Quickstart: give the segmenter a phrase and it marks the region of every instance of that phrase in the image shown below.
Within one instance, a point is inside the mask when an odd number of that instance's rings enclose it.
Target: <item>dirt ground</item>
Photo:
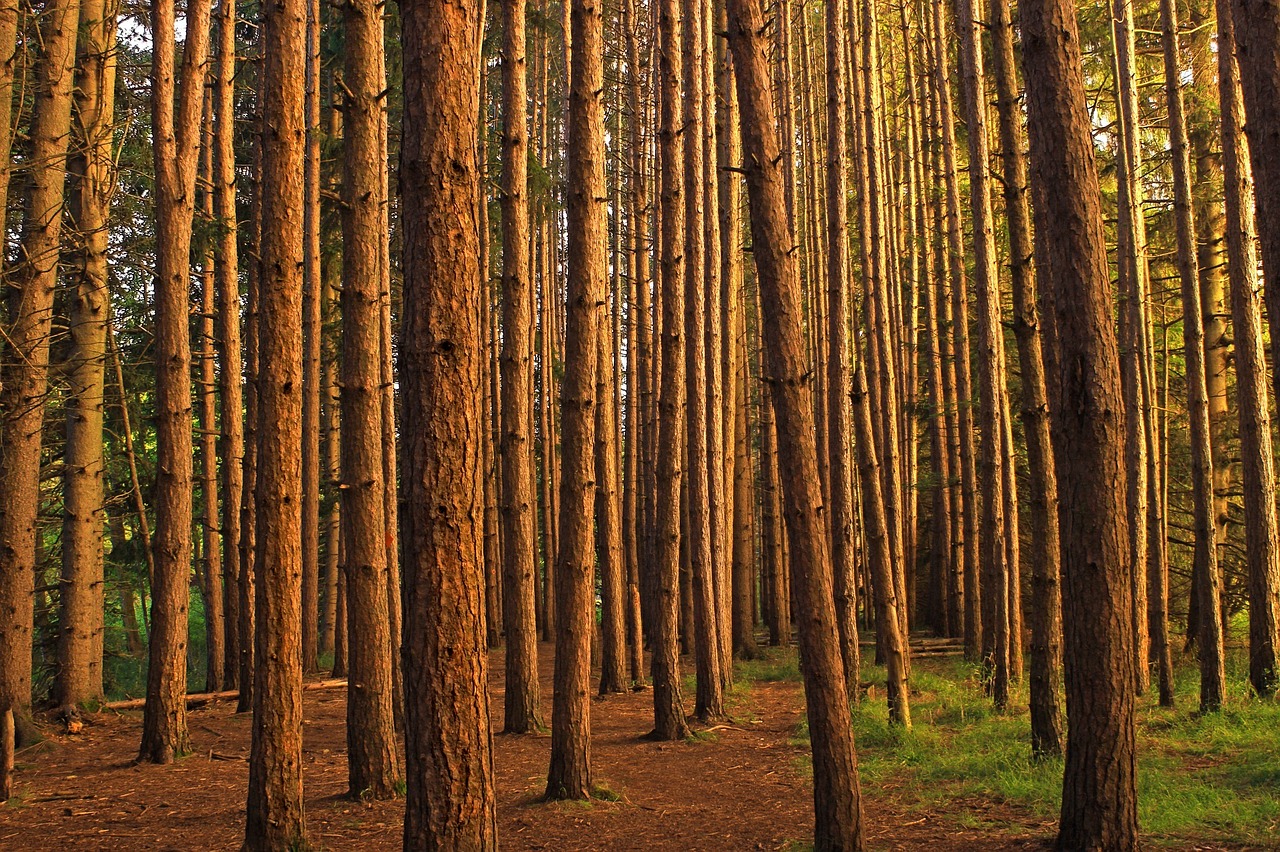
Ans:
[[[791,742],[804,709],[800,684],[760,682],[730,698],[731,719],[681,743],[653,743],[641,738],[652,725],[652,696],[648,691],[611,696],[592,702],[592,766],[596,781],[619,799],[586,803],[542,803],[550,736],[494,736],[500,843],[505,850],[783,850],[803,847],[812,840],[812,794],[803,759],[806,747]],[[92,715],[79,735],[51,733],[46,741],[18,754],[17,798],[0,808],[0,850],[165,850],[238,849],[243,832],[250,720],[225,702],[191,710],[189,717],[193,754],[169,766],[134,765],[142,718],[137,712]],[[331,850],[391,850],[400,846],[403,801],[361,803],[346,797],[345,691],[340,688],[305,692],[304,780],[309,841],[317,848]],[[962,829],[949,814],[920,812],[904,789],[864,789],[865,827],[871,848],[890,850],[1044,849],[1055,827],[1031,824],[993,803],[955,803],[1009,828],[995,837],[990,830]],[[495,732],[502,727],[502,654],[491,654],[491,711]],[[541,651],[545,719],[550,720],[551,645]]]

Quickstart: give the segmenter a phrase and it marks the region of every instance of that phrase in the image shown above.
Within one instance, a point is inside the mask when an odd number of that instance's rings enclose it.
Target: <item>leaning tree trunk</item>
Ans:
[[[1075,3],[1070,0],[1022,0],[1021,16],[1036,230],[1037,269],[1045,290],[1046,344],[1055,457],[1059,478],[1068,739],[1058,847],[1064,849],[1138,849],[1132,601],[1125,490],[1123,402],[1099,184],[1084,86]]]
[[[786,211],[769,68],[763,38],[763,14],[758,0],[730,0],[730,45],[734,55],[743,130],[748,191],[751,202],[754,255],[761,289],[768,363],[778,415],[779,461],[786,478],[784,493],[792,556],[793,587],[804,616],[799,622],[808,719],[813,751],[816,850],[856,850],[862,848],[860,794],[849,707],[841,660],[831,569],[824,525],[810,382],[801,326],[801,289]]]
[[[482,332],[478,325],[482,285],[478,263],[476,143],[479,95],[476,73],[482,30],[478,6],[414,0],[402,4],[406,93],[401,162],[403,205],[417,214],[404,220],[404,287],[399,360],[403,415],[404,591],[403,662],[406,709],[406,850],[497,848],[497,835],[488,704],[479,476]]]

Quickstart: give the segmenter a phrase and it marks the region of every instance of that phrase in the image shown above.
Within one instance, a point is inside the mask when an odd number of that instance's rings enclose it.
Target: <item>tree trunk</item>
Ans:
[[[991,678],[989,689],[996,707],[1005,708],[1009,699],[1010,618],[1008,609],[1010,566],[1007,560],[1006,537],[1017,537],[1016,527],[1008,528],[1005,513],[1005,465],[1006,461],[1002,421],[1005,404],[1003,335],[993,215],[991,204],[986,90],[982,46],[975,19],[974,0],[955,0],[956,28],[959,40],[960,87],[967,130],[970,186],[975,252],[975,285],[977,290],[979,415],[982,440],[980,465],[981,539],[984,664]]]
[[[264,7],[260,276],[258,328],[260,367],[257,383],[262,427],[258,431],[258,474],[256,486],[255,658],[253,696],[253,718],[244,850],[267,850],[306,846],[302,782],[302,596],[303,570],[302,537],[303,295],[306,118],[303,87],[307,57],[305,0],[273,0]]]
[[[503,561],[503,623],[506,643],[504,733],[531,733],[541,727],[534,590],[537,581],[532,417],[533,385],[531,341],[533,325],[533,288],[529,278],[529,226],[525,0],[503,0],[503,30],[502,77],[503,94],[502,199],[503,290],[502,295],[502,377],[501,422]]]
[[[1039,319],[1037,282],[1032,262],[1033,244],[1027,181],[1027,167],[1022,147],[1012,23],[1007,0],[991,0],[989,17],[994,33],[993,61],[998,95],[998,113],[1014,307],[1014,331],[1017,342],[1021,372],[1021,415],[1027,450],[1030,485],[1030,562],[1032,567],[1029,618],[1031,622],[1030,669],[1030,694],[1033,755],[1055,755],[1061,752],[1062,730],[1058,691],[1061,672],[1060,536],[1057,511],[1058,499],[1056,468],[1053,461],[1045,370]],[[1142,563],[1134,562],[1136,573]]]
[[[767,358],[778,410],[780,467],[786,472],[787,519],[793,555],[793,585],[805,616],[799,623],[809,729],[813,748],[815,820],[814,850],[859,850],[863,846],[858,775],[837,627],[832,574],[823,519],[809,370],[804,361],[800,303],[801,288],[786,213],[771,83],[763,38],[763,14],[758,0],[729,0],[730,45],[734,55],[743,131],[748,191],[751,202],[754,255],[761,287]]]
[[[484,630],[479,478],[482,330],[477,327],[482,286],[478,264],[476,140],[479,97],[476,75],[482,32],[479,7],[416,0],[402,5],[406,94],[401,167],[403,205],[419,214],[404,221],[404,295],[399,371],[404,409],[404,602],[403,653],[406,708],[406,851],[445,848],[496,849],[497,841]]]
[[[1277,647],[1280,643],[1280,562],[1276,553],[1280,545],[1275,504],[1276,485],[1261,320],[1252,178],[1247,141],[1240,132],[1245,119],[1235,43],[1235,28],[1227,0],[1218,0],[1218,74],[1221,110],[1222,156],[1225,195],[1226,243],[1237,371],[1239,430],[1244,493],[1246,556],[1249,578],[1249,678],[1259,697],[1273,697],[1280,681]]]
[[[1084,86],[1075,4],[1069,0],[1023,0],[1020,19],[1027,98],[1039,278],[1045,285],[1046,343],[1055,458],[1058,474],[1062,556],[1066,694],[1069,728],[1058,849],[1138,849],[1135,752],[1132,593],[1125,493],[1123,404],[1099,186]]]
[[[37,569],[40,459],[48,377],[54,294],[57,286],[68,139],[70,132],[79,0],[51,0],[42,11],[34,73],[34,103],[29,131],[30,151],[17,260],[8,276],[10,323],[3,333],[10,352],[0,383],[0,556],[0,639],[0,705],[12,708],[21,740],[31,702],[34,585]]]
[[[1220,586],[1213,504],[1213,474],[1208,395],[1205,376],[1204,334],[1195,246],[1195,229],[1191,198],[1191,177],[1183,99],[1181,88],[1177,13],[1172,0],[1162,0],[1160,4],[1168,117],[1174,172],[1175,215],[1177,231],[1177,261],[1183,306],[1183,327],[1190,434],[1195,547],[1193,570],[1198,588],[1199,620],[1198,633],[1201,674],[1200,710],[1204,712],[1219,710],[1225,687],[1224,651],[1220,610]]]
[[[67,167],[71,180],[70,218],[74,228],[74,251],[78,254],[68,321],[70,344],[65,367],[68,383],[64,477],[64,509],[59,661],[54,701],[63,707],[102,699],[104,490],[103,443],[107,313],[109,309],[107,253],[110,196],[115,176],[112,141],[115,83],[116,4],[100,0],[88,0],[82,4],[74,131],[78,149]]]
[[[209,0],[199,0],[187,9],[181,76],[181,93],[175,117],[174,44],[174,4],[169,0],[154,0],[152,7],[152,31],[155,36],[152,63],[152,114],[156,184],[156,333],[157,367],[156,390],[157,430],[155,569],[147,697],[139,759],[168,764],[187,749],[185,698],[192,508],[192,449],[189,320],[189,259],[209,31]]]
[[[313,673],[318,669],[320,478],[321,319],[320,168],[320,0],[306,0],[304,119],[306,133],[303,172],[303,254],[302,459],[302,656],[304,673]]]
[[[239,686],[241,646],[239,589],[241,532],[240,511],[243,490],[244,429],[243,419],[243,361],[241,327],[236,184],[234,83],[236,67],[235,27],[236,19],[235,0],[220,0],[218,8],[218,43],[213,85],[214,132],[213,189],[214,215],[218,225],[216,249],[215,286],[217,293],[217,345],[221,366],[219,387],[221,410],[222,507],[221,524],[226,629],[225,686]]]
[[[341,359],[341,507],[339,515],[345,544],[346,602],[348,633],[348,691],[347,702],[348,792],[352,797],[393,798],[399,774],[393,709],[392,646],[388,594],[389,576],[384,491],[394,485],[384,480],[382,388],[382,242],[384,238],[382,176],[387,158],[380,130],[385,78],[381,11],[374,0],[359,0],[343,5],[345,44],[344,93],[342,350]]]
[[[657,488],[654,494],[656,517],[656,617],[651,639],[655,718],[654,739],[681,740],[688,732],[682,703],[677,640],[677,615],[679,608],[679,578],[685,387],[684,336],[685,292],[683,262],[685,243],[685,197],[683,191],[683,149],[679,60],[682,41],[680,10],[677,0],[661,0],[657,13],[660,66],[661,111],[658,129],[659,160],[661,164],[660,187],[661,242],[660,265],[661,295],[661,378],[657,432]]]

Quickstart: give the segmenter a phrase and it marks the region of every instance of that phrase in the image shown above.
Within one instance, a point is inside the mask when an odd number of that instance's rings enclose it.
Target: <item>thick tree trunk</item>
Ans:
[[[28,134],[30,151],[17,260],[4,283],[13,289],[9,298],[9,324],[3,331],[8,354],[0,385],[0,600],[0,706],[12,707],[21,739],[31,698],[34,587],[37,568],[40,461],[49,366],[54,294],[57,286],[68,140],[71,129],[71,112],[80,0],[51,0],[42,11],[34,73],[34,102]]]
[[[813,423],[812,390],[803,353],[800,302],[801,289],[786,213],[770,76],[763,38],[763,14],[758,0],[731,0],[729,40],[734,55],[743,130],[748,191],[751,201],[754,255],[760,280],[768,363],[778,408],[780,465],[786,473],[787,518],[793,555],[793,585],[805,616],[800,622],[801,659],[804,671],[808,721],[813,749],[816,851],[862,849],[861,814],[857,767],[837,629],[832,575],[823,520],[817,450]]]
[[[404,221],[404,297],[399,372],[404,410],[404,603],[403,654],[406,707],[406,802],[404,849],[496,849],[497,841],[484,631],[479,478],[482,330],[477,327],[482,286],[478,264],[476,139],[479,95],[475,70],[481,43],[481,18],[478,6],[417,0],[402,4],[406,93],[401,166],[403,204],[419,214]]]
[[[1248,118],[1243,126],[1248,138],[1257,204],[1257,217],[1265,284],[1265,296],[1273,353],[1280,349],[1280,158],[1280,75],[1280,0],[1232,0],[1231,5],[1244,106]],[[1271,600],[1271,613],[1276,611],[1276,583],[1274,571],[1251,574],[1251,676],[1255,677],[1253,665],[1267,666],[1267,641],[1275,648],[1275,616],[1269,616],[1265,605],[1254,615],[1255,601]],[[1280,371],[1272,377],[1280,397],[1280,375]]]
[[[573,0],[571,10],[573,54],[570,71],[567,164],[568,220],[568,275],[565,371],[561,389],[562,443],[556,602],[556,647],[551,753],[546,792],[550,799],[584,799],[590,797],[590,670],[594,615],[594,509],[597,485],[594,447],[597,406],[610,404],[597,395],[598,337],[603,334],[603,310],[607,296],[607,237],[603,90],[604,86],[602,8],[589,0]]]
[[[1225,196],[1226,242],[1237,372],[1238,417],[1244,493],[1246,556],[1249,578],[1249,678],[1259,697],[1272,697],[1280,684],[1280,662],[1276,661],[1280,639],[1280,533],[1277,529],[1275,473],[1261,321],[1252,173],[1249,161],[1249,146],[1241,131],[1245,119],[1235,41],[1235,27],[1227,0],[1218,0],[1218,76],[1221,108],[1222,158]]]
[[[1138,849],[1134,707],[1134,671],[1131,574],[1124,481],[1124,416],[1099,187],[1084,86],[1075,4],[1069,0],[1022,0],[1021,16],[1036,230],[1037,268],[1045,289],[1046,343],[1055,458],[1059,480],[1068,738],[1058,848],[1063,849]]]

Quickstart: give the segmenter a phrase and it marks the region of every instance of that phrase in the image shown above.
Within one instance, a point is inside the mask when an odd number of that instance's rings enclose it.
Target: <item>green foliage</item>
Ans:
[[[852,708],[862,789],[892,796],[906,809],[945,815],[963,827],[1018,827],[1038,832],[1058,815],[1063,767],[1062,758],[1036,760],[1030,753],[1030,727],[1025,683],[1015,694],[1007,712],[997,712],[983,693],[977,668],[958,659],[920,659],[913,662],[912,689],[914,726],[910,731],[889,724],[886,702],[875,697]],[[1191,842],[1268,845],[1280,829],[1280,754],[1275,747],[1275,733],[1280,727],[1280,704],[1250,699],[1242,654],[1234,654],[1230,664],[1228,701],[1223,711],[1205,716],[1192,712],[1198,688],[1197,672],[1189,662],[1178,669],[1179,709],[1159,708],[1154,692],[1138,701],[1139,814],[1144,834],[1152,844],[1182,847]],[[743,675],[758,682],[774,681],[794,654],[775,653],[768,662],[742,664]],[[808,751],[808,727],[802,716],[790,743]],[[883,668],[864,669],[874,682],[884,680]],[[805,774],[812,772],[807,753],[803,759]],[[984,803],[984,808],[966,808],[965,802]]]

